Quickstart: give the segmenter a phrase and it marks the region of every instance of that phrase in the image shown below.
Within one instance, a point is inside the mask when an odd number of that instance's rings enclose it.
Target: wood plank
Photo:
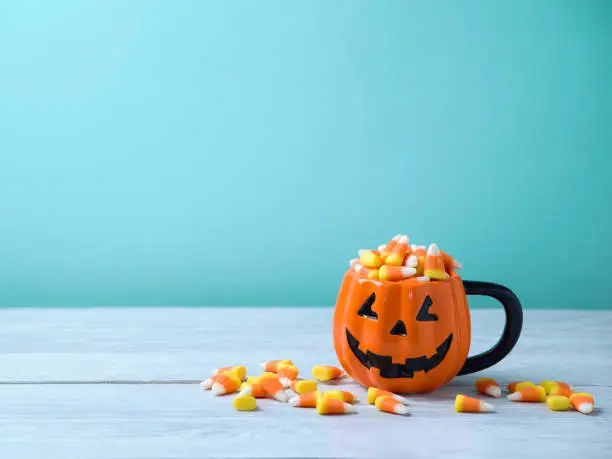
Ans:
[[[246,364],[250,372],[259,372],[258,362],[274,358],[292,358],[303,370],[324,362],[336,362],[330,330],[332,310],[327,308],[210,308],[192,309],[140,308],[115,309],[95,308],[91,309],[19,309],[2,311],[0,333],[0,382],[41,381],[152,380],[197,380],[207,376],[211,368],[231,364]],[[523,334],[515,350],[502,362],[485,373],[502,381],[521,379],[560,379],[583,385],[610,385],[612,380],[612,349],[609,338],[612,327],[612,311],[549,311],[527,310],[525,314],[525,324]],[[474,310],[472,314],[473,325],[472,354],[483,351],[497,341],[503,325],[503,313],[499,310]],[[476,376],[466,376],[455,379],[457,384],[470,384]]]
[[[557,459],[574,459],[579,455],[595,459],[609,458],[612,442],[609,426],[612,409],[612,387],[590,387],[599,407],[598,414],[587,416],[574,412],[553,413],[543,404],[518,404],[502,399],[493,401],[498,412],[487,414],[458,414],[453,412],[452,402],[458,387],[446,387],[434,394],[409,397],[411,416],[401,417],[380,413],[371,406],[360,404],[356,416],[324,417],[309,409],[300,409],[269,400],[259,400],[260,412],[238,413],[233,410],[230,397],[215,397],[193,385],[90,385],[20,386],[0,386],[0,457],[33,458],[92,459],[109,457],[127,459],[163,458],[296,457],[388,458],[435,459],[444,457],[513,459],[553,457]],[[364,400],[366,391],[351,384],[340,387],[356,392]],[[464,386],[460,392],[472,393]]]

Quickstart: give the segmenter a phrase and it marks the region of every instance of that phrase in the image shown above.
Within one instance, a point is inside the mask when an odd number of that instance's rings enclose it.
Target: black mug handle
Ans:
[[[509,289],[501,285],[486,282],[476,281],[463,281],[464,288],[467,295],[472,295],[489,296],[498,300],[504,308],[506,321],[502,335],[496,345],[490,349],[482,353],[475,356],[468,357],[463,367],[457,375],[464,375],[469,374],[483,370],[496,364],[508,355],[518,341],[522,329],[523,319],[522,307],[516,295]]]

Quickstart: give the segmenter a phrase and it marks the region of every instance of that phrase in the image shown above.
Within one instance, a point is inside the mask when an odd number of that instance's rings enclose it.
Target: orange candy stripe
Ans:
[[[398,281],[406,279],[412,277],[416,275],[416,269],[411,267],[383,265],[379,271],[379,279],[382,281]]]
[[[394,414],[398,414],[402,415],[407,414],[408,408],[397,400],[390,396],[383,396],[377,398],[375,402],[375,407],[380,411],[389,413]]]
[[[295,407],[312,408],[316,408],[317,402],[321,395],[320,391],[315,391],[311,392],[301,395],[299,395],[290,399],[290,404]]]
[[[259,383],[269,398],[275,399],[284,402],[288,401],[288,397],[284,387],[283,387],[278,378],[274,375],[265,375],[260,378]]]

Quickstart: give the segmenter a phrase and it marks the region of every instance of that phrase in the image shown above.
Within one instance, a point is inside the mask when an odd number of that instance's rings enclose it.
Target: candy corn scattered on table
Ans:
[[[235,402],[237,394],[216,396],[200,387],[200,382],[211,376],[211,369],[244,364],[246,371],[231,374],[239,379],[264,373],[259,363],[274,359],[289,359],[305,379],[313,379],[311,369],[316,365],[338,365],[330,335],[332,308],[100,309],[73,310],[2,310],[0,333],[0,457],[33,458],[164,458],[253,457],[435,458],[455,457],[484,458],[608,458],[612,445],[612,340],[612,312],[526,310],[523,335],[513,353],[499,365],[485,372],[457,378],[436,393],[402,397],[406,404],[397,405],[392,397],[369,405],[367,391],[347,378],[317,383],[317,390],[333,399],[321,412],[343,403],[342,390],[354,394],[358,401],[350,404],[355,413],[339,416],[318,415],[316,408],[295,408],[289,403],[262,398],[245,397]],[[472,354],[487,349],[499,335],[503,322],[501,310],[474,310]],[[530,381],[556,396],[547,403],[524,403],[507,400],[508,383]],[[569,389],[552,381],[566,381],[574,392],[592,394],[596,408],[589,416],[578,413],[563,396]],[[495,408],[490,412],[471,413],[455,411],[475,409],[471,399],[481,400]],[[480,378],[492,378],[503,392],[499,398],[484,393],[498,394],[490,381],[481,381],[478,392],[473,384]],[[589,402],[582,394],[574,398],[575,404]],[[280,372],[287,378],[293,378],[291,369]],[[291,399],[296,394],[287,388]]]

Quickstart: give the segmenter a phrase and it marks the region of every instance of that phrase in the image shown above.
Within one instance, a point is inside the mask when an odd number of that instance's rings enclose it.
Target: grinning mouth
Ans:
[[[346,331],[347,341],[354,354],[363,365],[368,368],[376,368],[380,371],[380,376],[386,378],[413,378],[415,372],[420,371],[427,373],[438,366],[444,359],[450,347],[453,337],[452,333],[437,347],[436,352],[431,357],[423,356],[405,359],[405,363],[401,364],[393,363],[391,356],[383,356],[370,351],[364,352],[359,349],[359,341],[351,334],[347,327]]]

